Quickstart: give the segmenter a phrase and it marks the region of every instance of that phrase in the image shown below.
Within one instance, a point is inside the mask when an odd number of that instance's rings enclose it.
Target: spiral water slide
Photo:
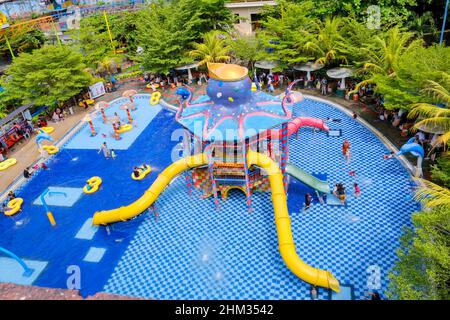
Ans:
[[[250,151],[248,154],[248,160],[249,166],[254,165],[259,167],[266,171],[269,177],[271,189],[275,220],[278,236],[279,251],[287,267],[297,276],[304,281],[313,285],[331,289],[337,292],[340,292],[339,281],[328,271],[315,268],[303,262],[297,254],[291,231],[290,219],[287,206],[287,198],[284,190],[282,174],[278,166],[270,157],[256,152]],[[93,219],[93,225],[105,225],[116,222],[123,221],[133,218],[142,213],[154,203],[159,196],[173,179],[181,173],[187,170],[197,167],[206,165],[209,161],[205,153],[183,158],[173,163],[162,172],[148,190],[137,200],[130,205],[111,210],[96,212]]]

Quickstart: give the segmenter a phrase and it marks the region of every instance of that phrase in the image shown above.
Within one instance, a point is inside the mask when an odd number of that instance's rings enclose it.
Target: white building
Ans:
[[[239,19],[239,23],[236,24],[236,29],[242,34],[247,35],[251,35],[254,31],[256,26],[259,19],[259,15],[264,5],[276,5],[276,1],[266,0],[237,0],[227,3],[226,5]]]

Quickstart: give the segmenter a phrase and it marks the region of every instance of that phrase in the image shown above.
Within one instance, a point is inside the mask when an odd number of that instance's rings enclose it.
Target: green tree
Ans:
[[[420,11],[419,2],[429,3],[431,1],[429,0],[420,1],[416,0],[337,0],[315,0],[314,14],[318,17],[323,17],[335,15],[350,16],[357,18],[361,22],[366,21],[368,14],[368,8],[374,5],[378,7],[380,11],[380,23],[382,28],[386,29],[392,26],[405,23],[415,13],[412,9],[416,8]]]
[[[278,5],[274,7],[267,7],[262,14],[263,17],[261,21],[263,28],[259,31],[258,35],[267,51],[262,51],[262,58],[280,62],[280,68],[285,68],[293,64],[304,62],[315,59],[315,55],[311,52],[307,52],[304,48],[306,43],[311,40],[314,36],[311,32],[312,22],[315,19],[310,15],[314,6],[313,1],[306,1],[298,3],[283,0],[278,2]]]
[[[374,47],[364,48],[364,51],[367,55],[367,60],[364,65],[364,69],[370,73],[375,74],[381,74],[390,77],[395,76],[399,61],[402,55],[419,47],[423,44],[423,40],[413,40],[414,34],[410,32],[402,32],[397,26],[380,35],[374,36]]]
[[[115,55],[115,53],[112,47],[103,15],[99,14],[90,16],[81,19],[80,28],[72,30],[71,34],[74,41],[73,46],[83,54],[83,59],[85,64],[92,69],[96,69],[99,62],[103,60],[106,57],[111,57]],[[114,48],[118,48],[118,41],[113,39]]]
[[[235,19],[232,13],[225,5],[228,0],[173,0],[173,8],[179,11],[186,12],[189,16],[189,27],[192,31],[195,39],[199,40],[203,35],[211,30],[222,30],[229,29],[235,21]]]
[[[137,57],[146,70],[158,73],[168,74],[171,69],[180,65],[192,62],[193,60],[188,54],[196,41],[201,41],[203,35],[213,29],[220,30],[227,29],[229,23],[233,22],[231,13],[225,6],[225,1],[221,0],[175,0],[171,2],[165,2],[161,1],[151,3],[147,9],[143,11],[137,23],[138,35],[138,45],[144,49],[143,53]]]
[[[46,39],[45,35],[42,31],[38,29],[33,29],[26,28],[22,29],[17,29],[14,33],[10,32],[6,32],[9,41],[15,55],[17,55],[23,52],[30,52],[35,49],[39,48],[45,43]],[[9,48],[7,46],[6,41],[4,41],[4,36],[0,36],[0,54],[4,56],[10,56]]]
[[[439,157],[436,164],[432,166],[432,179],[437,182],[441,184],[447,188],[450,188],[450,153],[448,152]]]
[[[253,72],[254,64],[258,59],[264,57],[261,53],[263,50],[263,46],[262,42],[260,38],[253,36],[235,35],[227,38],[228,45],[230,46],[231,51],[231,55],[235,57],[241,64],[246,64],[249,69]]]
[[[223,38],[224,36],[223,34],[217,31],[210,31],[204,35],[202,43],[193,43],[194,49],[188,53],[192,58],[196,59],[200,59],[198,64],[202,65],[210,62],[214,63],[221,62],[227,62],[230,58],[229,53],[231,49]]]
[[[428,300],[448,300],[450,296],[450,190],[426,180],[421,180],[422,186],[416,195],[416,199],[422,202],[424,210],[412,216],[414,228],[407,228],[401,240],[401,247],[397,252],[399,259],[392,273],[390,273],[389,294],[390,298],[409,300],[413,299]],[[450,181],[450,171],[444,171],[440,168],[434,168],[434,174],[445,175],[445,180]]]
[[[438,33],[432,13],[428,11],[420,15],[416,14],[412,15],[405,25],[408,30],[416,33],[419,38],[423,38],[425,34],[431,35],[434,40],[437,40]]]
[[[31,53],[25,53],[16,58],[7,70],[2,82],[9,97],[23,100],[23,102],[38,105],[56,106],[60,102],[64,102],[80,92],[90,84],[92,78],[88,73],[84,71],[85,67],[81,54],[66,46],[63,47],[51,45],[47,45],[39,49],[35,50]]]
[[[138,43],[144,50],[142,54],[136,58],[141,62],[144,69],[155,73],[168,74],[171,69],[186,63],[192,62],[192,59],[187,56],[186,51],[190,46],[190,44],[194,39],[189,25],[181,26],[182,21],[179,20],[183,17],[183,21],[187,21],[185,15],[179,11],[174,11],[174,7],[170,4],[152,3],[146,13],[141,18],[138,24]]]
[[[422,91],[430,81],[441,82],[445,73],[450,69],[450,48],[437,46],[433,46],[427,48],[419,47],[409,50],[396,58],[395,67],[392,69],[396,74],[382,73],[374,74],[370,80],[376,83],[376,91],[384,95],[385,102],[384,104],[386,108],[391,109],[401,108],[408,109],[413,105],[417,103],[433,103],[435,100],[432,95],[427,95]]]
[[[446,145],[450,140],[450,108],[449,110],[450,102],[450,73],[444,73],[441,83],[430,80],[427,80],[426,85],[422,92],[431,95],[435,104],[422,102],[413,105],[411,110],[408,115],[413,118],[419,117],[419,121],[415,124],[415,128],[422,129],[426,128],[431,129],[426,131],[442,132],[443,134],[436,140],[435,144],[442,144]],[[442,106],[435,105],[439,102]]]
[[[127,52],[127,56],[131,58],[135,56],[137,47],[138,29],[137,25],[141,15],[142,15],[142,10],[128,12],[125,11],[114,14],[108,14],[108,20],[110,24],[110,28],[113,39],[117,42],[118,48],[125,48]]]
[[[326,17],[324,22],[317,20],[313,22],[313,26],[311,32],[318,35],[314,37],[304,45],[304,50],[305,50],[314,54],[316,58],[316,62],[324,64],[336,64],[343,63],[348,64],[347,54],[348,56],[348,47],[344,37],[343,36],[344,19],[339,17]]]

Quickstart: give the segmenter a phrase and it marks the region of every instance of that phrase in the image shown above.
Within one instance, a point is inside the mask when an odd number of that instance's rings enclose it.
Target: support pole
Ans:
[[[249,138],[246,138],[243,147],[244,168],[245,174],[246,194],[247,198],[247,203],[248,211],[250,212],[252,211],[251,200],[251,196],[250,179],[248,163],[247,157],[249,148]]]
[[[282,127],[281,146],[282,150],[280,151],[282,152],[281,157],[281,169],[283,176],[283,182],[285,190],[286,193],[287,191],[287,180],[286,171],[287,161],[288,145],[287,147],[288,141],[288,125],[287,123],[283,123]]]
[[[211,184],[214,197],[214,201],[216,205],[216,208],[218,208],[219,201],[218,197],[216,181],[214,175],[214,162],[212,152],[212,145],[208,145],[205,150],[207,151],[208,163],[208,169],[211,181]]]
[[[184,132],[184,137],[183,141],[184,145],[183,152],[183,157],[186,157],[191,155],[191,137],[188,131],[186,129]],[[189,196],[193,195],[192,194],[192,187],[193,183],[192,182],[191,171],[185,171],[185,176],[186,184]]]
[[[447,17],[449,4],[450,0],[447,0],[446,3],[444,14],[443,24],[442,25],[442,29],[440,37],[440,46],[442,46],[443,42],[444,34],[445,30],[446,20]]]
[[[62,44],[61,39],[60,39],[55,25],[53,19],[52,20],[52,28],[54,32],[58,43],[61,48],[62,46]]]
[[[268,156],[271,157],[272,157],[272,143],[271,132],[269,129],[267,136],[267,144]]]
[[[111,33],[109,24],[107,16],[105,9],[103,12],[104,18],[106,25],[112,48],[114,53],[116,53],[116,51],[113,41],[112,35]]]
[[[14,61],[15,57],[15,56],[11,46],[8,38],[5,32],[5,40],[8,48],[10,52],[11,56]]]

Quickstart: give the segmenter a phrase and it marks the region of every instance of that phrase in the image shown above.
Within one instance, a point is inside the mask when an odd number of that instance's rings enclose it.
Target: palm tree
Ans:
[[[115,67],[117,66],[117,63],[119,59],[115,57],[107,57],[109,56],[105,57],[100,61],[98,62],[96,71],[100,74],[105,75],[110,75]]]
[[[227,44],[223,37],[221,33],[217,31],[212,31],[205,34],[203,38],[203,43],[194,43],[194,50],[190,51],[189,54],[192,58],[200,59],[199,64],[201,65],[205,64],[209,62],[215,63],[228,61],[230,58],[229,53],[231,49]]]
[[[375,36],[374,40],[375,48],[364,49],[368,55],[368,60],[364,66],[365,69],[377,73],[382,73],[389,76],[395,76],[399,61],[401,56],[407,52],[423,44],[423,40],[413,40],[414,33],[410,32],[402,32],[398,27],[394,27],[381,36]]]
[[[430,131],[443,133],[434,143],[434,146],[441,144],[446,145],[450,140],[450,77],[450,73],[444,73],[441,83],[435,82],[437,81],[428,80],[425,88],[422,92],[431,96],[436,102],[442,104],[446,107],[440,107],[436,105],[428,103],[420,103],[414,104],[408,116],[412,118],[419,117],[420,121],[415,124],[416,129],[426,128],[431,129]]]
[[[324,22],[318,20],[312,22],[311,30],[310,34],[314,37],[305,43],[303,49],[307,52],[313,53],[317,58],[316,63],[329,64],[335,62],[348,63],[347,58],[347,48],[345,39],[342,35],[342,28],[344,25],[344,20],[339,17],[327,17]]]
[[[424,179],[416,179],[422,183],[422,187],[416,192],[415,199],[421,202],[429,207],[446,207],[450,208],[450,190]]]
[[[373,41],[367,44],[367,47],[361,48],[361,50],[367,58],[363,63],[363,67],[357,73],[361,75],[369,75],[369,78],[359,83],[353,92],[358,91],[361,86],[371,83],[375,83],[373,75],[378,74],[385,75],[391,77],[395,77],[399,62],[402,55],[414,49],[423,45],[423,39],[414,39],[414,33],[410,32],[403,32],[397,27],[393,27],[383,34],[374,36]]]

